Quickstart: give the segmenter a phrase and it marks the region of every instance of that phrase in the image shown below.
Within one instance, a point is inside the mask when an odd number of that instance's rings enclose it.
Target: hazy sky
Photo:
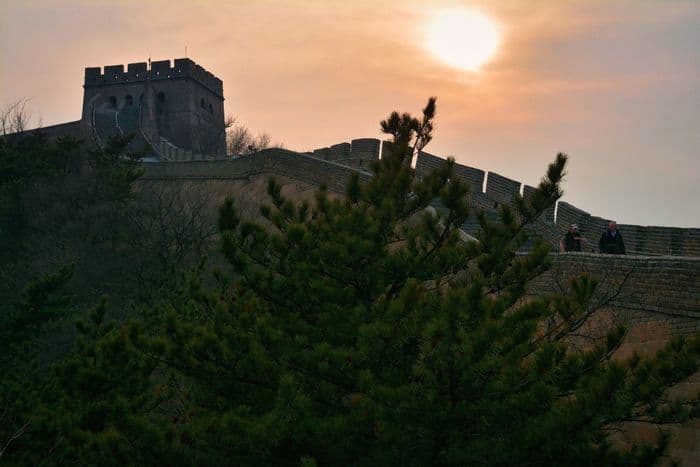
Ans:
[[[380,137],[378,122],[394,109],[418,113],[429,96],[438,95],[437,131],[427,151],[534,185],[558,150],[571,155],[564,200],[595,214],[625,223],[700,227],[700,0],[559,1],[508,0],[490,1],[358,1],[306,0],[264,1],[0,0],[0,105],[25,97],[45,125],[80,119],[84,67],[181,57],[187,55],[223,80],[227,112],[254,131],[265,131],[288,148],[303,151],[360,137]],[[428,22],[440,9],[458,6],[474,7],[495,20],[503,37],[495,57],[478,72],[463,72],[442,64],[424,47]]]

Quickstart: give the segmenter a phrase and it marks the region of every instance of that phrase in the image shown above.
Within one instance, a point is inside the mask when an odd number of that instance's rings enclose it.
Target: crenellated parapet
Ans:
[[[662,227],[619,224],[619,228],[625,241],[627,253],[651,255],[700,256],[700,229],[693,228]],[[486,172],[455,162],[454,175],[470,185],[473,207],[496,210],[503,204],[512,205],[515,196],[520,195],[526,198],[534,192],[535,188],[493,172]],[[559,240],[573,223],[578,224],[580,232],[589,239],[588,251],[597,249],[598,238],[607,226],[609,220],[591,214],[565,201],[560,201],[554,206],[546,211],[532,228],[536,232],[553,246],[557,245]],[[444,163],[444,159],[422,152],[417,157],[415,169],[418,176],[424,176]],[[486,179],[483,189],[481,184]]]
[[[221,80],[198,64],[187,58],[174,59],[172,66],[170,60],[151,61],[150,66],[145,62],[130,63],[126,67],[122,65],[114,65],[102,67],[91,67],[85,68],[85,78],[84,83],[85,87],[164,80],[185,79],[193,79],[213,92],[223,99],[223,84]]]
[[[626,246],[627,254],[690,256],[700,256],[700,229],[619,224]],[[518,196],[529,197],[535,191],[534,187],[494,172],[489,172],[462,164],[454,163],[454,176],[467,183],[470,187],[469,196],[473,207],[487,210],[494,216],[502,205],[514,206],[514,198]],[[555,248],[572,223],[578,224],[580,232],[590,240],[586,251],[597,250],[598,238],[607,226],[608,220],[591,214],[565,201],[559,201],[556,205],[544,212],[536,223],[530,226],[530,230],[534,232]],[[391,149],[391,143],[386,141],[381,143],[375,139],[359,139],[318,149],[311,153],[314,157],[358,168],[367,165],[358,166],[357,161],[377,159],[380,153],[383,158]],[[417,177],[423,177],[442,166],[445,162],[444,158],[422,151],[416,156],[415,169]],[[475,220],[469,227],[478,230],[478,224]]]
[[[354,139],[350,143],[346,142],[336,144],[329,147],[318,148],[310,152],[313,157],[327,161],[335,162],[359,169],[368,169],[371,161],[379,158],[380,144],[380,140],[372,138],[364,138],[360,139]]]

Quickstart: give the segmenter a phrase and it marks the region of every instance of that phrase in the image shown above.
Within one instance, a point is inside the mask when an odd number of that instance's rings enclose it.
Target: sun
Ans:
[[[477,71],[494,56],[500,44],[500,36],[499,31],[494,21],[479,11],[470,9],[451,9],[442,11],[436,14],[429,24],[427,43],[428,50],[437,58],[446,64],[459,69],[469,71]]]

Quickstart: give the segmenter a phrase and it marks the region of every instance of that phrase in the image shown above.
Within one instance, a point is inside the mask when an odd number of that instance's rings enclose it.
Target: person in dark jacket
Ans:
[[[578,224],[571,224],[569,230],[565,235],[560,244],[560,251],[564,252],[575,251],[582,252],[582,243],[588,242],[586,238],[581,236],[578,231]]]
[[[600,253],[613,254],[625,254],[625,245],[621,234],[617,229],[617,225],[615,221],[610,221],[607,228],[603,233],[600,239],[599,244]]]

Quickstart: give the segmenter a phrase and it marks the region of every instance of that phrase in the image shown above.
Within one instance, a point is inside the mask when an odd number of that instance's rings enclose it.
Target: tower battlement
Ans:
[[[149,81],[158,81],[178,79],[193,79],[201,84],[223,99],[223,84],[221,80],[198,64],[187,58],[175,59],[172,67],[170,60],[152,61],[149,68],[146,62],[129,63],[126,67],[126,72],[124,65],[113,65],[101,67],[85,67],[85,74],[84,87],[102,86],[116,84],[135,83]]]

